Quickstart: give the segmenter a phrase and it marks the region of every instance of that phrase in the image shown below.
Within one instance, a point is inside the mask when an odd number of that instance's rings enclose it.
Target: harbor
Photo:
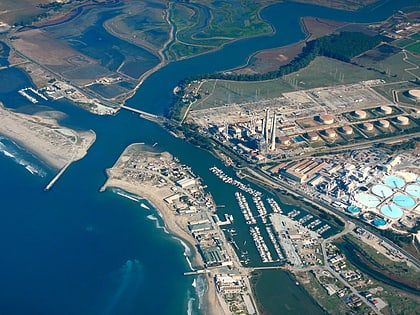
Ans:
[[[35,104],[39,103],[39,100],[35,97],[38,97],[44,101],[48,101],[48,98],[38,90],[35,89],[31,87],[26,87],[28,88],[25,88],[18,90],[18,93],[24,97],[32,103]]]

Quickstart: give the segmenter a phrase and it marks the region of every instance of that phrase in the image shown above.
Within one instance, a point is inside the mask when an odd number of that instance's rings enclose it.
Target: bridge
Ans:
[[[144,111],[131,107],[125,105],[121,105],[120,108],[123,109],[139,114],[142,118],[155,122],[161,123],[164,119],[163,117],[150,113]]]

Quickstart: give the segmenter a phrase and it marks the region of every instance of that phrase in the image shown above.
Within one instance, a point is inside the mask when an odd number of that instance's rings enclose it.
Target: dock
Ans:
[[[184,272],[184,276],[188,276],[193,275],[203,274],[207,272],[207,270],[205,269],[200,269],[198,270],[191,271],[187,272]]]

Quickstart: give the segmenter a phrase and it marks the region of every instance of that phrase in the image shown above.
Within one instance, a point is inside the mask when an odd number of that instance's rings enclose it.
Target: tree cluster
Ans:
[[[339,33],[326,36],[307,42],[301,53],[288,64],[280,66],[278,70],[260,74],[219,73],[205,74],[196,77],[193,79],[221,79],[239,81],[257,81],[275,79],[297,71],[306,67],[318,56],[323,56],[339,60],[345,62],[350,62],[353,57],[378,45],[381,41],[380,35],[370,36],[360,32],[341,32]]]

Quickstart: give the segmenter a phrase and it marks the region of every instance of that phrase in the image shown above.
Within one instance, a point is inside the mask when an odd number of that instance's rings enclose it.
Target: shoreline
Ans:
[[[92,130],[84,131],[80,132],[60,125],[54,118],[38,115],[29,115],[15,112],[6,108],[0,103],[0,134],[15,142],[27,150],[40,160],[52,168],[58,170],[73,162],[82,159],[87,153],[89,149],[96,139],[96,133]]]
[[[136,185],[120,180],[110,178],[109,169],[107,171],[107,179],[104,185],[100,188],[99,192],[103,192],[109,188],[117,188],[134,194],[145,199],[150,203],[161,218],[168,233],[183,246],[187,245],[191,252],[190,259],[187,257],[187,264],[189,261],[193,268],[200,267],[204,265],[195,245],[196,241],[195,240],[188,231],[181,227],[181,221],[176,220],[176,217],[171,213],[173,212],[163,200],[156,188],[145,185]],[[202,274],[205,278],[207,285],[206,290],[202,298],[202,306],[206,310],[206,314],[215,315],[225,314],[224,309],[220,306],[220,302],[212,280],[207,273]]]

